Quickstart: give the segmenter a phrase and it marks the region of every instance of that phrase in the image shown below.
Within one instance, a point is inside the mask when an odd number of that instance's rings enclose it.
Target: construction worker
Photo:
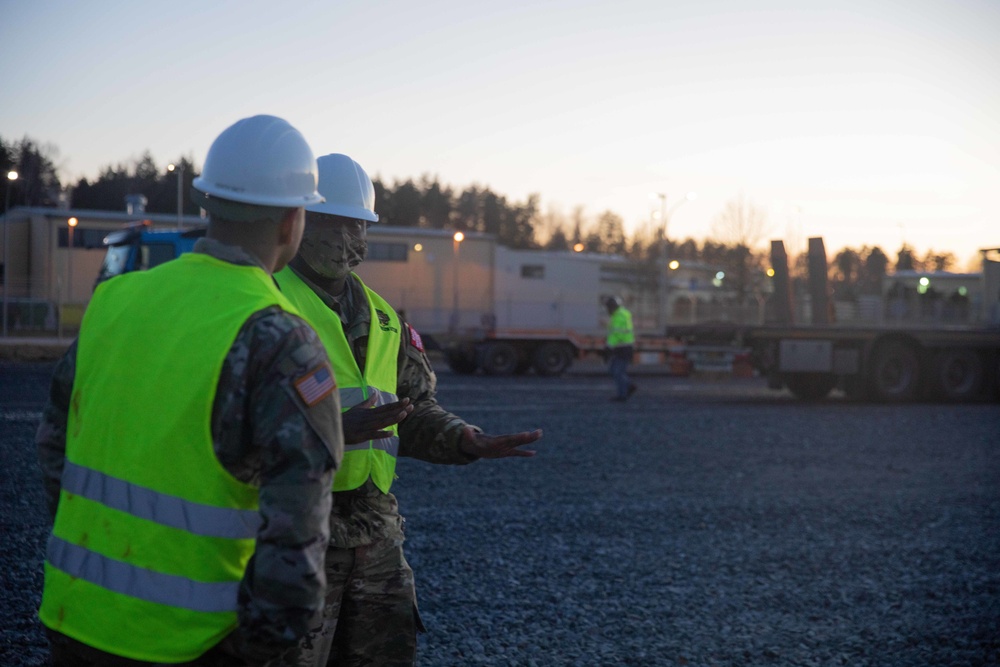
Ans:
[[[610,359],[609,366],[611,375],[615,381],[616,394],[611,400],[615,402],[624,402],[637,390],[637,386],[631,382],[627,372],[633,356],[634,344],[634,333],[631,312],[625,308],[620,298],[616,296],[610,296],[605,299],[605,306],[609,316],[606,343]]]
[[[77,338],[55,369],[49,399],[36,439],[54,527],[47,547],[43,596],[39,614],[50,639],[53,665],[266,665],[278,659],[304,635],[322,609],[332,476],[344,453],[339,398],[327,353],[315,333],[274,285],[272,274],[294,256],[302,235],[305,205],[319,204],[316,159],[302,135],[285,121],[272,116],[254,116],[235,123],[216,138],[191,192],[210,216],[207,234],[190,253],[148,271],[121,275],[97,286]]]
[[[328,350],[340,383],[345,440],[357,443],[368,415],[378,404],[399,411],[400,420],[375,439],[346,448],[343,464],[335,476],[330,548],[327,553],[327,592],[325,622],[305,639],[296,665],[413,665],[418,632],[423,630],[417,610],[413,573],[403,554],[403,521],[391,490],[397,456],[409,456],[433,463],[465,465],[480,458],[529,457],[536,452],[521,448],[541,438],[541,430],[492,437],[440,407],[435,400],[436,379],[418,333],[379,295],[365,286],[353,270],[366,259],[366,228],[376,220],[373,183],[359,164],[344,154],[331,154],[319,158],[319,190],[327,201],[307,206],[306,228],[298,256],[276,278],[283,292],[315,327]]]

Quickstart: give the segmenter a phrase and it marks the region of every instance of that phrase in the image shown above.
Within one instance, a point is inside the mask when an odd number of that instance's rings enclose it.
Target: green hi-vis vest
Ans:
[[[98,287],[87,309],[79,336],[59,505],[47,550],[43,596],[39,616],[46,626],[103,651],[137,660],[168,663],[189,661],[203,654],[237,626],[237,589],[253,551],[259,523],[258,490],[233,478],[219,463],[213,451],[211,413],[222,365],[241,327],[253,313],[273,305],[296,312],[261,268],[229,264],[203,254],[187,254],[151,270],[118,277]]]
[[[619,307],[611,314],[608,326],[607,345],[612,348],[623,346],[633,345],[635,340],[631,313],[623,307]]]
[[[367,347],[365,371],[360,370],[345,334],[340,316],[328,307],[289,267],[274,275],[282,291],[317,332],[327,351],[334,369],[343,412],[366,400],[373,392],[377,394],[376,406],[396,401],[397,363],[400,341],[400,320],[395,311],[378,295],[363,284],[372,316]],[[392,432],[392,437],[355,444],[346,444],[341,467],[335,472],[333,491],[345,491],[359,488],[370,477],[381,491],[388,493],[394,478],[399,445],[398,430],[395,425],[386,430]]]

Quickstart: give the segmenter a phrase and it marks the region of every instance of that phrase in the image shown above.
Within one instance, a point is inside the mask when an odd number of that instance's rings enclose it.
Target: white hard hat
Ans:
[[[324,203],[316,203],[305,206],[308,211],[376,222],[378,217],[374,210],[375,193],[372,181],[362,167],[349,156],[335,153],[318,157],[319,179],[318,190],[325,199]]]
[[[236,122],[218,136],[209,149],[202,174],[192,182],[199,205],[211,212],[213,201],[218,199],[257,206],[280,207],[302,207],[324,201],[317,191],[318,170],[314,155],[301,133],[283,119],[267,115],[258,115]]]

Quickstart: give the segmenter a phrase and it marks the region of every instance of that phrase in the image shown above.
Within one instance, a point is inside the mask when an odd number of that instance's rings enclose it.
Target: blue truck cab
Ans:
[[[199,227],[186,230],[152,230],[147,222],[132,224],[124,229],[112,232],[105,237],[103,243],[108,249],[97,277],[96,284],[118,275],[133,271],[147,270],[192,250],[197,239],[205,237],[206,227]]]

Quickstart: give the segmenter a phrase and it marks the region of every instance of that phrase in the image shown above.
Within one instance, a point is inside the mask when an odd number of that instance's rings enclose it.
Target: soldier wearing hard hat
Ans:
[[[213,143],[192,192],[210,216],[207,235],[190,253],[150,270],[116,277],[98,286],[84,317],[79,336],[55,369],[50,397],[36,438],[54,525],[46,553],[44,590],[39,615],[50,637],[53,665],[140,665],[144,664],[263,665],[278,659],[313,625],[322,605],[332,476],[344,453],[339,398],[327,353],[315,333],[276,287],[271,276],[293,257],[301,240],[305,206],[321,203],[315,157],[299,131],[274,116],[253,116],[228,127]]]
[[[413,573],[403,554],[403,521],[391,490],[397,457],[406,456],[434,463],[465,465],[477,459],[532,456],[535,452],[521,448],[541,438],[541,430],[492,437],[439,406],[435,399],[436,380],[419,334],[381,297],[366,286],[352,270],[364,261],[367,250],[367,225],[379,221],[374,209],[374,186],[364,169],[347,155],[333,154],[319,157],[319,191],[327,201],[307,206],[305,234],[297,257],[276,277],[284,293],[317,330],[331,357],[340,385],[346,448],[343,464],[334,477],[330,548],[327,553],[327,592],[325,622],[304,640],[297,665],[408,665],[414,662],[418,630],[423,630],[417,610]],[[396,422],[374,438],[365,440],[366,422],[377,414],[395,413]]]

